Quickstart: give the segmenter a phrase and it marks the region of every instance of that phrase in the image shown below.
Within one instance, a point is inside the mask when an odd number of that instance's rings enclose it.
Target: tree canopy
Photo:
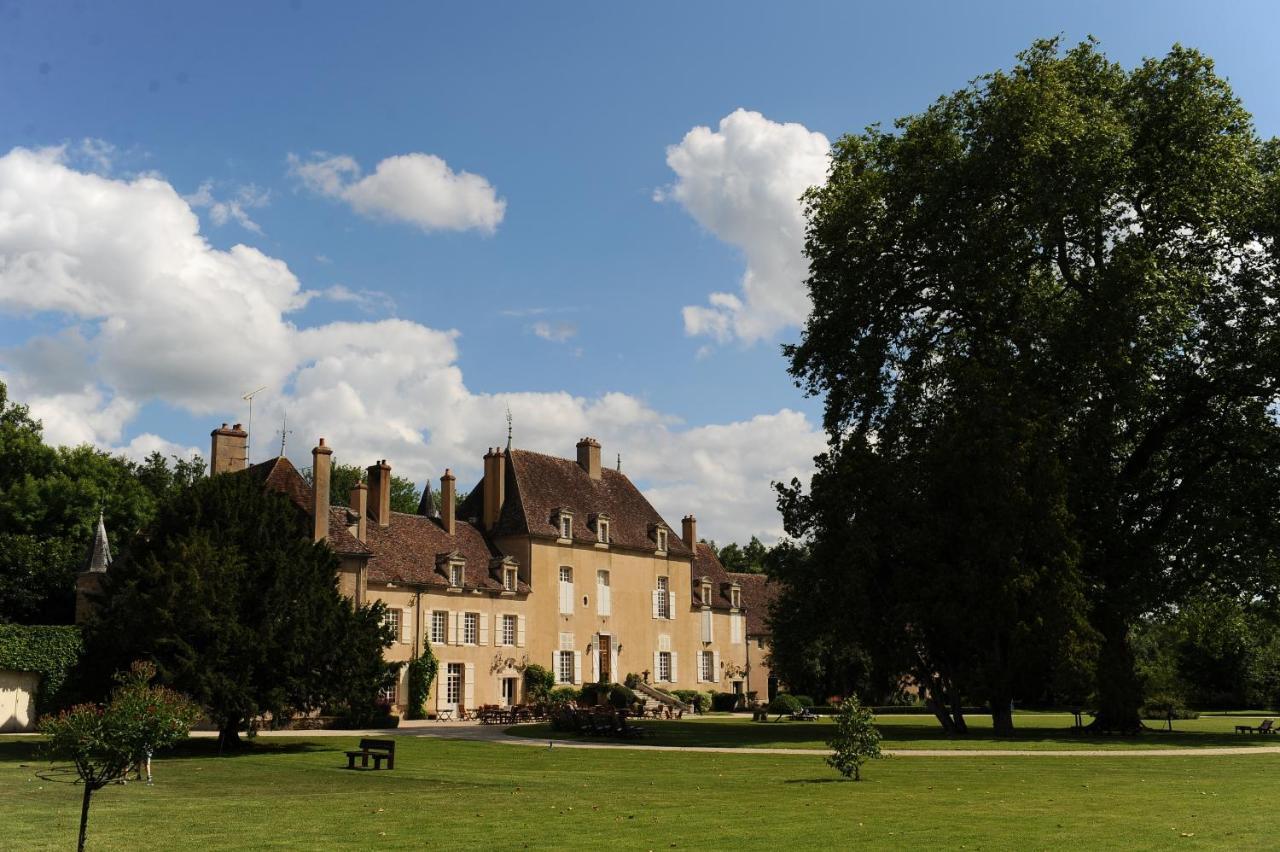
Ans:
[[[102,605],[88,626],[82,676],[90,684],[96,673],[109,672],[136,658],[155,662],[162,682],[188,694],[207,708],[226,742],[250,719],[267,712],[280,719],[293,711],[335,706],[358,715],[372,710],[377,690],[388,674],[381,653],[392,641],[381,603],[355,608],[337,590],[338,559],[324,543],[312,543],[306,515],[283,495],[265,490],[250,477],[227,474],[205,479],[165,504],[154,524],[152,534],[115,562],[105,576]]]
[[[365,480],[365,470],[359,466],[339,463],[334,463],[331,467],[330,492],[330,504],[337,506],[346,506],[349,502],[351,490],[359,483]],[[393,474],[391,484],[391,511],[406,513],[417,513],[423,492],[412,481],[403,477]],[[309,467],[302,473],[308,484],[312,484],[312,472]]]
[[[1050,39],[1033,44],[1012,70],[989,74],[885,131],[875,126],[836,142],[827,183],[806,195],[812,310],[799,343],[786,348],[792,374],[808,392],[822,396],[829,444],[807,493],[795,482],[780,495],[789,534],[806,537],[852,616],[830,626],[870,636],[867,644],[911,657],[907,664],[939,704],[985,697],[996,712],[1011,698],[1082,691],[1080,668],[1089,669],[1101,727],[1136,729],[1142,692],[1130,640],[1138,619],[1211,583],[1252,594],[1275,594],[1280,437],[1274,415],[1280,359],[1276,318],[1280,143],[1258,139],[1245,110],[1206,56],[1180,46],[1129,71],[1108,60],[1091,40],[1069,49]]]

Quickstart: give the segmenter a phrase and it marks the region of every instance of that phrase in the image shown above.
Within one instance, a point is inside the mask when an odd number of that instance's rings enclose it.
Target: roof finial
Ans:
[[[617,455],[617,461],[616,463],[618,472],[621,472],[621,457],[620,452]]]
[[[508,430],[506,450],[510,451],[512,447],[512,435],[513,431],[512,420],[512,416],[509,405],[507,403],[506,410],[506,415]]]

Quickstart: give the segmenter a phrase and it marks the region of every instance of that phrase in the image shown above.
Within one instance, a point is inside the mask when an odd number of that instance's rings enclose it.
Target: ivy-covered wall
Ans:
[[[40,682],[35,702],[37,714],[45,714],[57,709],[60,705],[68,673],[78,660],[82,647],[81,629],[73,625],[32,626],[26,625],[0,624],[0,670],[35,672],[40,675]]]

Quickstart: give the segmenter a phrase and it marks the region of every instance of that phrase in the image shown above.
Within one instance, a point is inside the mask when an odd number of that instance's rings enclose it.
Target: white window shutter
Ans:
[[[600,633],[593,634],[593,651],[591,655],[592,661],[592,682],[598,683],[600,679]]]
[[[611,642],[610,661],[610,667],[611,677],[616,677],[618,669],[617,666],[617,656],[612,644]]]
[[[654,683],[659,682],[659,676],[660,668],[659,664],[660,658],[660,652],[654,652],[653,656],[652,679]]]
[[[469,709],[475,706],[474,696],[475,676],[475,665],[472,663],[465,663],[464,686],[464,706]]]
[[[652,602],[652,618],[655,619],[659,618],[659,591],[655,589],[651,592]]]
[[[518,615],[517,620],[517,644],[520,648],[525,646],[525,615]]]
[[[479,627],[478,644],[482,646],[488,645],[489,641],[489,619],[482,614],[478,614],[477,619],[479,623]]]
[[[578,684],[582,683],[581,670],[581,651],[573,651],[573,683]]]
[[[440,665],[440,673],[437,677],[435,682],[432,687],[435,693],[435,706],[438,711],[444,706],[444,696],[446,692],[445,684],[447,669],[447,665]]]
[[[559,656],[560,651],[553,651],[551,668],[554,676],[554,682],[559,685],[560,681]]]
[[[677,658],[677,653],[673,651],[670,652],[671,664],[671,680],[673,683],[678,681]]]
[[[498,646],[503,644],[502,621],[503,615],[494,613],[493,618],[493,627],[494,645]]]
[[[410,612],[406,610],[402,610],[400,620],[400,633],[401,631],[400,641],[407,644],[413,642],[413,623],[414,619],[410,618]],[[412,612],[416,617],[417,608]]]
[[[674,592],[670,592],[668,595],[669,601],[669,609],[668,616],[670,619],[674,619],[676,611],[676,597]]]
[[[717,650],[713,655],[712,680],[715,682],[719,682],[720,678],[720,655]]]
[[[462,629],[462,613],[450,611],[450,620],[452,624],[452,635],[451,644],[457,645],[461,645],[463,640]]]
[[[700,683],[704,682],[701,660],[699,660],[699,663],[696,667],[696,682]]]

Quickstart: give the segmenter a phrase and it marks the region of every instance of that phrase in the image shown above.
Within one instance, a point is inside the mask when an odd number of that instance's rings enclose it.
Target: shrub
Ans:
[[[635,690],[642,681],[641,676],[635,673],[628,673],[624,679],[624,684],[629,688]]]
[[[636,703],[638,699],[634,692],[629,688],[621,684],[614,684],[609,687],[608,696],[609,703],[615,708],[622,709],[629,707]]]
[[[524,671],[524,682],[526,695],[535,701],[546,700],[555,683],[554,675],[549,669],[537,664],[528,664]]]
[[[681,690],[675,690],[673,694],[687,705],[693,708],[699,713],[705,713],[712,709],[714,692],[701,692],[696,690],[686,689]]]
[[[806,695],[794,695],[795,699],[799,702],[802,708],[812,708],[815,704],[814,700],[810,697]]]
[[[1182,699],[1178,696],[1166,693],[1160,693],[1148,697],[1141,709],[1141,715],[1143,719],[1163,721],[1171,717],[1176,720],[1198,719],[1200,714],[1196,711],[1188,709]]]
[[[553,704],[562,705],[566,704],[571,705],[577,702],[581,696],[581,691],[571,686],[560,686],[551,689],[547,695],[547,699]]]
[[[561,732],[570,731],[577,731],[579,726],[578,719],[578,711],[569,703],[560,703],[553,706],[549,713],[549,721],[552,730]]]
[[[785,693],[779,693],[770,703],[768,707],[768,712],[777,715],[780,720],[782,716],[800,712],[804,708],[795,696]]]
[[[867,760],[881,758],[880,744],[881,734],[874,726],[871,709],[861,705],[857,698],[851,696],[842,703],[835,717],[835,732],[827,741],[833,752],[827,758],[827,763],[847,778],[851,776],[856,780],[860,780],[860,767]]]
[[[407,678],[408,697],[406,714],[408,719],[424,719],[426,715],[425,704],[429,692],[438,672],[438,664],[429,642],[424,643],[422,655],[409,662]]]
[[[717,692],[711,694],[711,709],[720,712],[727,712],[735,709],[739,700],[740,696],[735,693],[729,692]]]
[[[577,700],[579,705],[585,707],[594,707],[601,703],[601,698],[608,696],[609,685],[604,683],[584,683],[581,689]]]
[[[0,669],[38,673],[40,678],[35,699],[37,713],[42,715],[54,711],[62,702],[62,694],[69,671],[79,659],[82,647],[80,628],[73,626],[34,626],[10,624],[0,624]]]

